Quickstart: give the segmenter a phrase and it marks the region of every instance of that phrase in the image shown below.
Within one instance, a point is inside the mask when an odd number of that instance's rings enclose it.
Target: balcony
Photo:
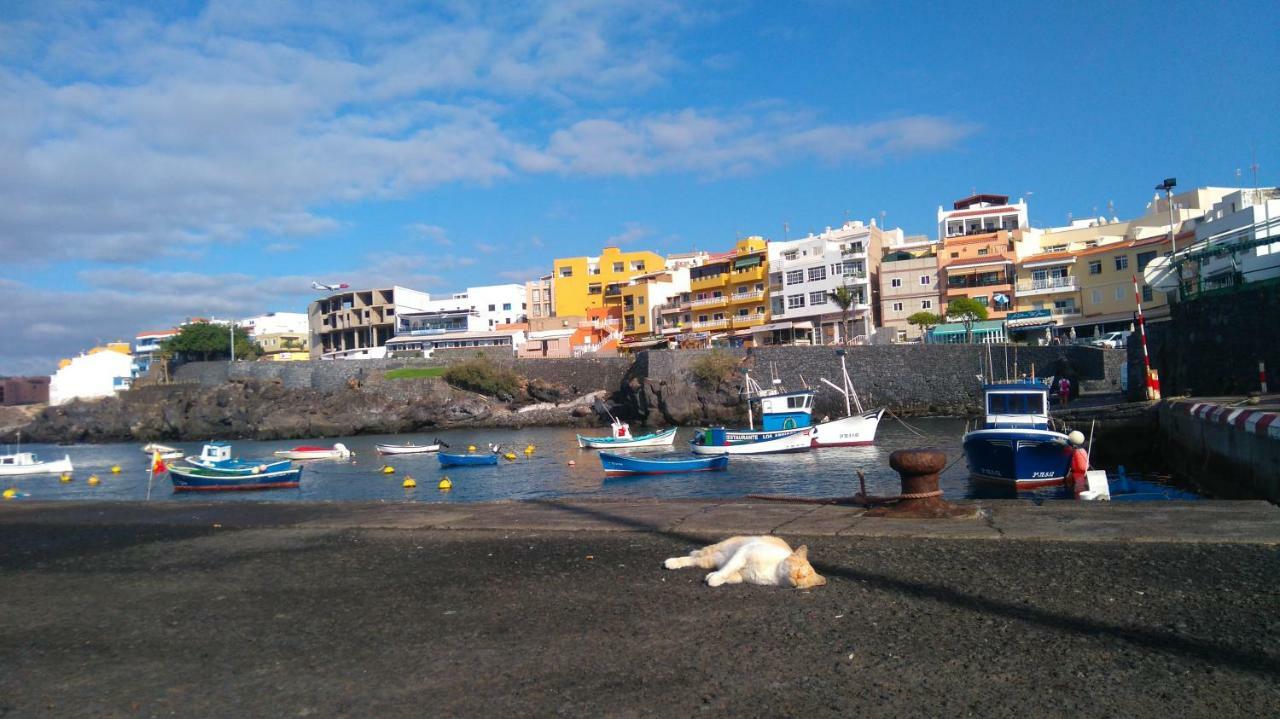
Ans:
[[[1070,307],[1062,308],[1054,307],[1051,311],[1051,315],[1056,318],[1063,317],[1072,317],[1079,316],[1083,313],[1080,307]]]
[[[1056,292],[1071,291],[1079,289],[1077,278],[1072,276],[1064,277],[1051,277],[1043,279],[1022,280],[1017,283],[1016,288],[1018,295],[1024,295],[1043,294]]]
[[[737,302],[754,301],[762,299],[764,296],[764,290],[754,290],[741,293],[735,293],[731,295],[732,302]]]
[[[689,308],[696,308],[714,305],[722,305],[726,303],[729,297],[723,295],[716,297],[710,297],[699,299],[694,299],[689,302]]]
[[[733,325],[735,329],[740,329],[760,325],[765,322],[766,315],[762,313],[759,313],[746,316],[735,316],[733,319]]]
[[[711,320],[703,322],[694,322],[689,325],[692,330],[708,330],[723,329],[728,327],[729,320],[725,319],[719,319],[717,320]]]

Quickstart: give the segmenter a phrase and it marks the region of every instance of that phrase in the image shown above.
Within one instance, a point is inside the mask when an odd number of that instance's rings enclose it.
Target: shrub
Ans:
[[[728,381],[738,369],[738,359],[730,353],[718,350],[713,350],[694,359],[690,366],[689,372],[696,383],[705,387],[713,387],[722,382]]]
[[[410,379],[440,377],[445,374],[445,368],[441,367],[432,367],[428,368],[401,368],[388,371],[385,375],[385,379]]]
[[[513,370],[497,365],[485,358],[477,358],[455,364],[444,369],[442,376],[452,386],[490,396],[497,397],[506,401],[513,399],[520,386],[520,378]]]

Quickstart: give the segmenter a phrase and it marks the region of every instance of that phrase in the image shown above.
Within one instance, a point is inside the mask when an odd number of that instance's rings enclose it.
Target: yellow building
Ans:
[[[1059,251],[1031,255],[1017,262],[1015,283],[1014,316],[1007,320],[1006,329],[1011,332],[1020,330],[1038,332],[1043,335],[1044,331],[1079,318],[1082,313],[1077,252]]]
[[[636,276],[661,269],[665,266],[665,260],[658,254],[648,251],[623,252],[617,247],[604,247],[600,256],[561,258],[554,260],[552,286],[555,313],[559,316],[587,315],[588,310],[611,306],[622,308],[622,286]]]
[[[263,351],[260,361],[297,361],[310,359],[307,333],[280,332],[255,335],[254,340]]]
[[[751,335],[750,328],[767,323],[769,304],[768,287],[767,243],[762,237],[754,236],[738,241],[732,251],[710,256],[702,266],[690,268],[690,285],[687,309],[682,306],[684,321],[683,326],[690,332],[707,334],[709,340],[733,337],[743,341]]]
[[[1135,275],[1146,320],[1167,318],[1169,314],[1168,299],[1165,293],[1154,290],[1143,281],[1143,269],[1155,258],[1169,253],[1171,248],[1168,235],[1110,244],[1077,253],[1077,267],[1083,311],[1080,318],[1062,324],[1078,327],[1077,334],[1088,336],[1105,332],[1131,329],[1137,305],[1134,283]],[[1179,242],[1187,242],[1194,235],[1190,232],[1179,235]]]

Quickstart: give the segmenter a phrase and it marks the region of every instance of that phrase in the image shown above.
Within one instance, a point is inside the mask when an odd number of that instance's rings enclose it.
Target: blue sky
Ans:
[[[399,283],[434,292],[534,277],[560,256],[596,253],[604,243],[667,252],[727,248],[738,235],[800,233],[852,219],[880,218],[911,233],[933,233],[936,208],[972,190],[1030,196],[1032,223],[1046,227],[1115,207],[1120,217],[1140,214],[1160,178],[1177,176],[1181,186],[1232,185],[1256,155],[1262,184],[1274,184],[1280,157],[1274,5],[1200,3],[913,4],[858,2],[585,2],[333,3],[255,2],[92,3],[43,1],[0,6],[0,319],[0,374],[49,372],[60,355],[195,316],[305,310],[311,280],[359,285]]]

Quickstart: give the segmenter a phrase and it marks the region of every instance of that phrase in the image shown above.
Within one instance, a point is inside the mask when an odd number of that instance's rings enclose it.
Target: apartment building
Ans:
[[[737,241],[732,251],[707,255],[700,266],[689,267],[689,287],[687,292],[672,293],[667,301],[659,306],[655,313],[659,321],[659,332],[666,341],[677,346],[691,347],[704,346],[716,342],[738,345],[751,344],[753,329],[763,326],[766,321],[768,304],[767,277],[767,241],[758,235]]]
[[[310,358],[315,359],[347,359],[383,357],[386,353],[386,343],[396,335],[396,319],[399,314],[425,311],[431,298],[427,293],[396,286],[387,288],[355,291],[345,290],[312,302],[308,307]]]
[[[621,287],[637,275],[657,270],[665,266],[664,258],[650,251],[624,252],[615,247],[605,247],[599,256],[560,258],[553,260],[552,291],[555,314],[586,315],[590,309],[613,307],[621,317]]]
[[[555,314],[552,287],[552,275],[545,275],[536,280],[525,282],[526,294],[527,315],[529,319],[551,317]]]
[[[1179,243],[1179,257],[1183,259],[1183,279],[1189,295],[1237,285],[1280,278],[1280,188],[1237,189],[1214,203],[1195,228],[1195,240],[1189,247]]]
[[[652,347],[667,342],[661,335],[662,329],[660,310],[691,291],[690,267],[680,267],[637,276],[622,288],[622,329],[623,337],[618,349],[628,350]]]
[[[800,341],[821,344],[844,343],[842,324],[844,313],[830,295],[838,289],[846,286],[853,296],[853,305],[849,308],[850,332],[856,336],[868,337],[876,324],[875,296],[878,292],[877,273],[884,246],[902,244],[903,232],[899,229],[883,231],[873,221],[866,224],[856,220],[800,239],[769,243],[770,327],[771,337],[762,338],[764,343],[783,343],[794,337]]]
[[[237,327],[244,329],[250,338],[255,338],[259,335],[276,334],[305,334],[309,331],[308,317],[307,313],[281,312],[272,312],[244,319],[236,322]]]
[[[496,285],[475,287],[443,297],[430,299],[420,309],[400,312],[396,315],[395,336],[386,343],[388,352],[428,354],[430,350],[448,348],[510,346],[513,354],[524,341],[528,293],[528,285],[516,284]]]
[[[136,335],[134,340],[133,351],[134,364],[132,373],[135,378],[145,375],[149,372],[152,364],[159,353],[163,342],[179,334],[179,330],[174,328],[164,330],[143,332]]]
[[[76,399],[89,399],[111,396],[130,387],[132,380],[133,360],[128,343],[119,342],[96,347],[74,358],[61,360],[58,370],[51,376],[49,384],[49,404],[53,406],[61,405]]]
[[[1008,195],[976,194],[953,202],[953,210],[938,209],[939,238],[942,243],[938,264],[944,303],[955,297],[965,296],[976,300],[987,308],[990,319],[1003,319],[1013,306],[1015,269],[1015,240],[1028,226],[1028,209],[1025,199],[1010,205]]]
[[[310,359],[309,344],[309,336],[306,331],[300,332],[274,332],[260,333],[253,335],[253,340],[262,351],[261,361],[300,361]]]
[[[920,326],[908,324],[907,318],[921,311],[937,314],[942,312],[938,267],[938,252],[940,245],[926,244],[923,248],[890,250],[880,261],[878,274],[881,327],[889,333],[889,342],[899,342],[921,338],[922,332]]]

